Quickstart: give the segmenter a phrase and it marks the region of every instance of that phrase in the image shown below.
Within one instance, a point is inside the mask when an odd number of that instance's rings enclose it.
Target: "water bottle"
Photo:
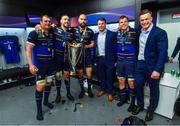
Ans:
[[[176,77],[180,77],[180,72],[178,71],[176,71]]]
[[[171,75],[174,76],[176,72],[175,72],[174,68],[172,71],[171,69]]]

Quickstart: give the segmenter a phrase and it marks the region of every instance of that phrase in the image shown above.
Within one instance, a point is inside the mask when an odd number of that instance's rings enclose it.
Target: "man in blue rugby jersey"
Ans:
[[[82,47],[84,51],[83,54],[83,55],[79,61],[76,66],[77,72],[78,77],[81,90],[80,95],[79,93],[79,98],[83,98],[85,91],[83,83],[83,69],[85,69],[86,75],[87,76],[88,90],[87,92],[89,97],[91,98],[95,97],[94,96],[91,89],[92,79],[92,68],[93,60],[92,49],[94,46],[94,33],[91,29],[86,26],[87,24],[87,16],[84,14],[80,14],[79,18],[78,19],[79,26],[76,28],[74,28],[75,32],[74,33],[76,43],[81,43],[83,47]]]
[[[43,91],[44,93],[44,100],[43,104],[51,109],[53,108],[53,105],[47,101],[50,93],[51,86],[54,68],[54,44],[55,40],[54,35],[50,30],[51,23],[50,19],[48,15],[43,15],[41,18],[40,23],[42,30],[41,32],[37,32],[34,30],[30,32],[27,40],[26,49],[26,53],[27,61],[29,65],[29,69],[31,74],[36,75],[36,89],[35,93],[37,108],[37,117],[36,115],[37,120],[43,120],[42,105]]]
[[[53,24],[51,28],[51,30],[55,35],[56,40],[55,45],[54,56],[55,64],[55,68],[56,76],[55,74],[56,84],[57,93],[56,97],[55,102],[58,103],[61,101],[61,92],[60,94],[61,87],[62,75],[64,71],[64,81],[66,86],[67,94],[67,98],[72,101],[74,101],[74,97],[71,95],[70,90],[70,66],[68,56],[68,45],[72,40],[73,42],[73,31],[71,27],[70,29],[70,21],[69,16],[65,14],[66,15],[62,15],[60,21],[61,26],[59,27]],[[37,24],[35,28],[37,32],[40,31],[41,31],[41,26]]]
[[[55,50],[55,54],[56,72],[56,82],[57,94],[55,102],[58,103],[61,101],[61,96],[60,92],[61,86],[61,78],[62,72],[64,69],[64,79],[66,87],[67,93],[67,98],[72,101],[74,101],[74,97],[71,95],[70,90],[70,66],[68,58],[68,46],[67,48],[69,42],[73,41],[73,32],[71,28],[70,27],[70,20],[68,15],[62,15],[60,20],[61,26],[56,28],[52,28],[54,29],[55,37],[56,37]]]
[[[120,92],[120,102],[117,103],[117,106],[122,106],[127,101],[127,97],[126,93],[128,92],[130,95],[131,101],[128,111],[131,112],[135,109],[135,81],[134,76],[135,72],[136,54],[136,47],[137,49],[136,40],[136,33],[134,29],[129,26],[129,19],[127,16],[123,15],[122,15],[119,20],[119,28],[117,32],[117,61],[116,70],[118,81]],[[126,82],[128,82],[128,84],[126,87]],[[129,88],[126,88],[127,87]]]

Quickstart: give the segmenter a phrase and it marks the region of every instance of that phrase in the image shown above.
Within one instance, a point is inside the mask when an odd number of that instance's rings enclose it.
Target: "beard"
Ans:
[[[81,28],[85,28],[86,26],[86,24],[85,23],[81,23],[80,26]]]
[[[63,27],[68,28],[69,26],[69,24],[63,24]]]

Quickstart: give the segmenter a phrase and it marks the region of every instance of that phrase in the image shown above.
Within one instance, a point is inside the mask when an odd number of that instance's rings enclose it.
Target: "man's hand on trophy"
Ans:
[[[69,45],[72,46],[70,47],[77,48],[82,47],[82,44],[80,43],[73,43]]]
[[[83,46],[82,45],[82,43],[78,43],[74,40],[72,41],[70,41],[69,44],[71,47],[75,47],[75,48]]]

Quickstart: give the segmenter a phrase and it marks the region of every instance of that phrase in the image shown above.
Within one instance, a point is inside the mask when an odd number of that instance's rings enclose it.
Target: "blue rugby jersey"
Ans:
[[[34,30],[30,32],[27,40],[29,44],[30,44],[34,45],[33,54],[34,64],[37,66],[39,66],[39,62],[40,63],[51,61],[54,59],[54,47],[55,39],[54,35],[52,31],[50,32],[49,33],[47,37],[44,33],[40,32],[38,32],[38,33]]]
[[[80,27],[76,27],[78,28],[74,28],[74,36],[75,40],[77,43],[81,43],[81,38],[83,38],[83,41],[85,45],[87,45],[91,44],[91,41],[94,41],[94,33],[91,29],[87,27],[84,37],[83,35],[83,31],[80,30]],[[86,57],[92,58],[93,53],[93,49],[86,49],[86,53],[85,51],[86,55]]]
[[[94,40],[94,35],[93,31],[89,28],[87,27],[85,34],[83,38],[84,38],[83,41],[84,41],[86,45],[90,44],[90,42]],[[80,30],[79,26],[78,28],[74,28],[74,36],[77,43],[82,43],[80,42],[83,34],[84,33]]]
[[[136,31],[132,28],[130,28],[129,31],[124,33],[120,31],[117,31],[117,60],[120,61],[134,61],[132,62],[136,61]]]
[[[19,49],[20,49],[19,46],[20,48],[19,42],[17,36],[1,36],[0,39],[0,48],[2,53],[4,54],[5,60],[7,64],[14,63],[18,63],[20,62]]]
[[[64,58],[64,55],[65,47],[67,44],[68,43],[72,41],[73,39],[73,32],[71,28],[68,28],[65,33],[61,27],[58,28],[54,28],[53,30],[56,38],[55,47],[55,57],[59,57],[54,59],[56,60],[61,59],[62,59],[63,62]],[[59,62],[61,62],[60,60]]]

